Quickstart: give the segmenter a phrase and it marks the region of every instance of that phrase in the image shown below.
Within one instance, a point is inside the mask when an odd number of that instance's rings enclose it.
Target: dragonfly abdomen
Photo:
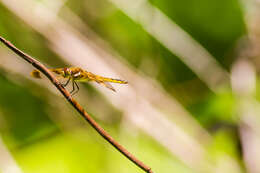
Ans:
[[[106,82],[109,82],[123,84],[127,84],[128,82],[124,80],[118,79],[108,78],[102,77],[102,80]]]

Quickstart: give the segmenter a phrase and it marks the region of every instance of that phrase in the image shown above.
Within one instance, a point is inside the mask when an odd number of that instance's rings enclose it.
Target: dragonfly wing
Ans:
[[[99,83],[101,85],[102,85],[111,90],[115,92],[116,92],[116,91],[112,85],[110,83],[106,82],[96,82]]]

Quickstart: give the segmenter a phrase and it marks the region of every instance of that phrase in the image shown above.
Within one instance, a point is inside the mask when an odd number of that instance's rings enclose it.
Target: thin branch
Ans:
[[[3,43],[14,52],[33,66],[39,70],[44,74],[47,76],[47,77],[56,87],[63,95],[67,100],[79,113],[101,136],[111,144],[120,152],[139,167],[148,173],[152,173],[152,171],[150,167],[149,167],[139,160],[121,145],[116,141],[90,116],[80,105],[76,100],[72,98],[70,94],[47,68],[41,63],[25,53],[17,48],[11,43],[0,36],[0,41]]]

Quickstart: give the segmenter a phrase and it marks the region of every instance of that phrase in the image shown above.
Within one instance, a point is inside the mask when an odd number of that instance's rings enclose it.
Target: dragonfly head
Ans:
[[[71,70],[70,69],[65,67],[62,72],[62,76],[65,78],[69,77],[70,75],[71,77]]]

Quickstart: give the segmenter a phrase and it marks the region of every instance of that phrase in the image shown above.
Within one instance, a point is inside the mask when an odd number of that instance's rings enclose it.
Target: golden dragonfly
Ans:
[[[77,82],[86,82],[93,81],[104,86],[109,89],[115,92],[116,91],[110,83],[127,84],[128,82],[124,80],[118,79],[109,78],[100,76],[87,71],[82,69],[79,67],[68,67],[70,68],[64,67],[66,68],[59,68],[49,69],[49,70],[57,75],[61,78],[67,79],[67,81],[63,84],[63,87],[66,87],[72,80],[72,89],[70,92],[71,96],[72,95],[76,94],[79,90],[79,86],[78,86]],[[31,72],[31,76],[35,78],[41,78],[40,71],[38,70],[34,70]]]

